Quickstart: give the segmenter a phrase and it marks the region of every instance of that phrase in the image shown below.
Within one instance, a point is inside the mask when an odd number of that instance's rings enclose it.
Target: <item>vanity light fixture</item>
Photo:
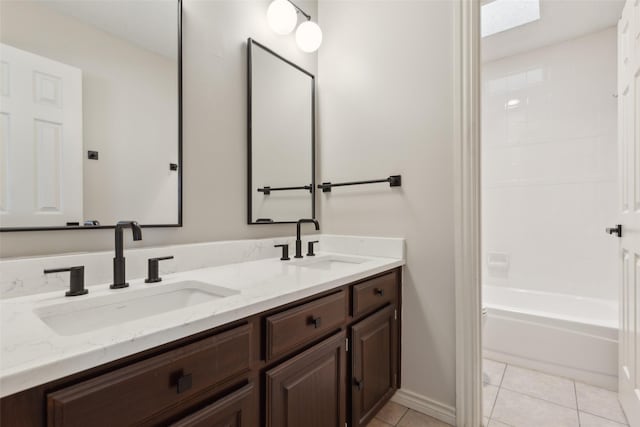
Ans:
[[[293,4],[286,0],[274,0],[269,6],[267,12],[267,20],[269,25],[274,32],[280,35],[286,35],[292,32],[296,26],[297,22],[297,12]]]
[[[304,22],[297,28],[295,37],[298,47],[303,51],[308,53],[316,51],[320,46],[322,42],[322,32],[318,24],[309,20],[309,21]]]
[[[278,34],[282,35],[286,35],[292,32],[297,24],[297,13],[303,15],[306,21],[299,25],[296,31],[295,37],[298,47],[303,51],[309,53],[316,51],[320,46],[322,42],[322,32],[317,23],[311,21],[311,16],[305,12],[299,7],[289,0],[273,0],[269,6],[267,12],[267,17],[268,23],[272,30]]]

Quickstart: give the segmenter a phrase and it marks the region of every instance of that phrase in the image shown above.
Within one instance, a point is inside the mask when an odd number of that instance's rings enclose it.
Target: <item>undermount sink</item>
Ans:
[[[209,302],[237,294],[239,291],[213,285],[197,281],[183,281],[165,285],[155,285],[146,289],[124,290],[118,290],[106,295],[66,302],[39,308],[35,310],[35,314],[46,324],[57,333],[64,336],[75,335],[144,318]]]
[[[314,258],[308,258],[298,261],[294,261],[293,264],[301,267],[324,270],[329,270],[344,267],[350,265],[365,263],[367,259],[353,257],[333,255],[327,255]]]

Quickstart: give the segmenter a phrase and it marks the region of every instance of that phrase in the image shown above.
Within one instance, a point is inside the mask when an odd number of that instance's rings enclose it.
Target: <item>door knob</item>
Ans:
[[[612,234],[617,234],[618,237],[622,237],[622,226],[621,224],[617,224],[615,227],[611,228],[606,228],[606,232],[609,234],[614,235]]]

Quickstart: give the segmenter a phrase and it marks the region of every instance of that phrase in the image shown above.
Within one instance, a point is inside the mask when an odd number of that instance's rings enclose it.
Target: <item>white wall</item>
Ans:
[[[451,406],[455,406],[455,352],[453,238],[453,76],[453,1],[359,1],[319,2],[319,13],[324,39],[319,55],[319,82],[321,181],[334,181],[384,178],[392,174],[402,174],[402,188],[391,188],[386,184],[339,188],[328,194],[319,193],[324,229],[330,233],[406,237],[407,265],[405,270],[403,304],[402,387],[429,400]]]
[[[482,125],[483,161],[483,281],[489,284],[615,300],[617,296],[616,277],[616,239],[605,234],[604,229],[616,222],[617,176],[616,110],[616,32],[614,27],[582,37],[488,63],[483,65]],[[492,254],[506,254],[509,259],[509,269],[487,268],[487,257]],[[511,100],[520,104],[510,107],[506,104]]]
[[[138,243],[126,242],[127,247],[134,247],[245,238],[291,235],[294,231],[291,225],[247,225],[246,162],[246,39],[251,36],[314,73],[316,69],[316,54],[304,54],[297,47],[293,36],[277,36],[267,27],[266,14],[269,1],[248,1],[225,0],[208,1],[184,0],[183,5],[183,65],[184,149],[184,228],[144,229],[142,241]],[[81,231],[20,232],[0,234],[0,257],[25,256],[76,251],[105,250],[113,247],[113,230]],[[316,17],[316,2],[300,2],[301,7]]]
[[[11,46],[82,69],[83,188],[84,216],[75,221],[97,220],[106,225],[115,224],[120,219],[135,218],[144,224],[177,223],[178,174],[169,170],[169,163],[178,163],[177,137],[178,133],[177,106],[177,60],[157,54],[56,11],[42,1],[3,1],[2,6],[0,39]],[[99,160],[87,160],[87,150],[99,151]],[[20,183],[11,182],[12,191],[19,191]],[[65,226],[60,222],[47,225]],[[19,226],[33,225],[26,222]]]

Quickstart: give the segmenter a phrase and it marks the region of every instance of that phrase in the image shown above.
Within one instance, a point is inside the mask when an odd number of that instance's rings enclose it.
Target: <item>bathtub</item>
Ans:
[[[617,391],[617,377],[618,303],[614,301],[568,295],[483,285],[483,305],[487,310],[487,316],[483,331],[483,354],[488,358],[574,379],[578,381]]]

